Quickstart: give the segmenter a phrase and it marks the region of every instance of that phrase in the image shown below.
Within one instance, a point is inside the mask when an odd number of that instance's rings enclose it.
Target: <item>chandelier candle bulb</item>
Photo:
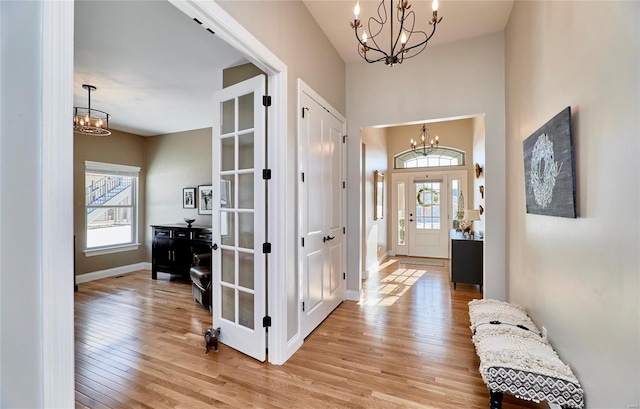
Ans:
[[[354,6],[354,19],[357,20],[358,20],[359,14],[360,14],[360,10],[359,1],[356,4],[355,8]]]
[[[432,10],[435,12],[437,12],[439,5],[438,0],[433,0],[432,5]]]

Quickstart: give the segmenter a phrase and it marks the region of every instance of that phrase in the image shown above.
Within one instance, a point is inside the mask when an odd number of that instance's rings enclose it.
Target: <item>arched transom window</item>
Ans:
[[[438,147],[425,156],[419,151],[408,150],[399,154],[394,157],[394,167],[397,169],[431,167],[456,166],[465,165],[465,152],[454,148],[446,147]]]

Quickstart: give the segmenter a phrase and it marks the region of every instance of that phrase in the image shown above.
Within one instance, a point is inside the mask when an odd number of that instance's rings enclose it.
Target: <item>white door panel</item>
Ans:
[[[422,257],[448,258],[449,202],[448,176],[442,175],[435,179],[421,177],[410,178],[407,202],[409,216],[408,231],[408,255]]]
[[[345,271],[344,218],[344,145],[343,141],[344,123],[331,114],[308,93],[302,92],[300,102],[304,108],[304,115],[299,124],[299,157],[300,169],[304,179],[299,186],[301,235],[303,242],[300,247],[301,259],[302,303],[301,328],[302,336],[306,337],[314,329],[344,300],[346,289],[344,277]]]

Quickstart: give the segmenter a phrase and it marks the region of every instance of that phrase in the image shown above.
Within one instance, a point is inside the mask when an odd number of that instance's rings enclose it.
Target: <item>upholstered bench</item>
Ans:
[[[194,300],[198,302],[205,307],[211,309],[211,257],[210,252],[206,254],[199,254],[194,256],[195,266],[191,267],[190,272],[190,277],[192,284],[192,293]]]
[[[584,408],[584,392],[568,365],[562,362],[548,341],[542,337],[540,332],[521,306],[494,300],[474,300],[469,303],[469,312],[474,345],[481,362],[479,370],[483,380],[490,390],[490,409],[501,409],[503,393],[508,393],[522,399],[538,402],[545,401],[559,405],[564,408]]]

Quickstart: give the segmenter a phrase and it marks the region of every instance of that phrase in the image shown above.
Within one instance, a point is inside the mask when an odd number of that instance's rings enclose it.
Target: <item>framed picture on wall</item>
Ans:
[[[183,188],[183,208],[190,209],[194,209],[196,206],[196,188]]]
[[[212,201],[213,197],[212,192],[212,185],[199,185],[198,188],[198,214],[212,214]]]
[[[374,220],[378,220],[383,219],[384,211],[384,174],[376,170],[374,173]]]

